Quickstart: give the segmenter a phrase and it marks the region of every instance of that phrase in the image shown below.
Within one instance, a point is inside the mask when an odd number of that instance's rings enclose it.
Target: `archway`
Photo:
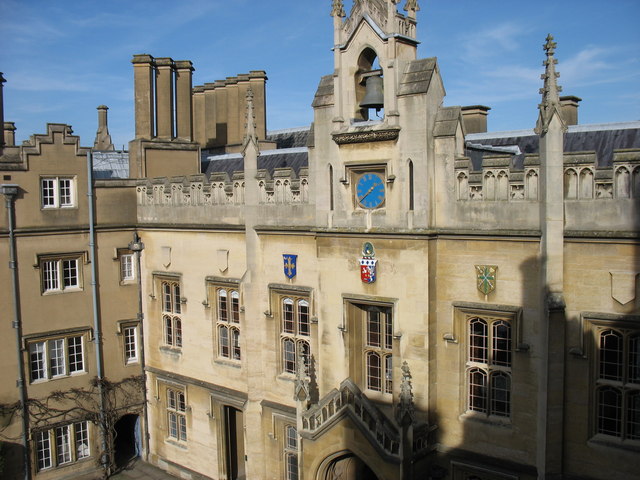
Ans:
[[[377,476],[365,462],[355,455],[348,453],[331,460],[326,469],[322,480],[378,480]]]
[[[114,460],[117,468],[120,469],[124,467],[133,459],[139,456],[141,451],[140,419],[138,415],[132,414],[127,414],[120,418],[115,424],[114,428],[115,432],[114,439]]]

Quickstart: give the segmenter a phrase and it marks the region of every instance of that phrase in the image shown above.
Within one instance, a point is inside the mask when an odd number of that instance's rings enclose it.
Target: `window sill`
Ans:
[[[135,279],[128,279],[126,280],[122,280],[119,282],[120,286],[137,286],[137,280]]]
[[[66,374],[54,376],[53,377],[35,380],[30,382],[31,385],[35,385],[49,382],[53,382],[61,380],[86,374],[86,371],[77,371],[79,372],[74,372]]]
[[[363,392],[369,400],[380,403],[391,403],[393,399],[393,395],[390,393],[385,393],[375,390],[373,390],[366,388],[363,391]]]
[[[126,361],[125,362],[125,366],[132,366],[139,365],[139,361],[136,357],[136,359],[130,359]]]
[[[471,422],[475,422],[481,424],[490,425],[498,427],[506,427],[511,428],[512,426],[511,418],[492,415],[488,415],[481,413],[472,411],[468,411],[459,416],[459,419],[464,422],[470,421]]]
[[[222,366],[226,366],[239,369],[243,366],[242,365],[241,360],[233,360],[222,357],[223,358],[218,358],[214,359],[214,363]]]
[[[165,438],[165,444],[166,444],[179,448],[183,450],[188,450],[188,446],[186,442],[180,441],[177,440],[170,437],[166,437],[168,438]]]
[[[163,345],[162,344],[159,348],[160,351],[165,354],[175,358],[179,358],[182,354],[182,348]]]
[[[280,380],[286,380],[284,381],[294,382],[296,379],[296,375],[292,373],[284,372],[280,372],[277,376],[276,378]]]
[[[76,210],[78,209],[77,205],[71,205],[67,206],[41,206],[41,211],[50,211],[69,210]]]
[[[602,434],[597,434],[588,440],[587,444],[591,447],[604,447],[625,450],[632,452],[640,452],[640,441],[636,440],[623,440],[619,438]]]
[[[60,290],[47,290],[42,292],[43,297],[44,296],[53,295],[63,294],[67,293],[82,292],[84,288],[80,287],[70,287]]]

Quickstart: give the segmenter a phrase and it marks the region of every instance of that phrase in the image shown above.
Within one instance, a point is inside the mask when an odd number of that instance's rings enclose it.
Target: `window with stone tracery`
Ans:
[[[294,374],[296,372],[298,356],[302,356],[307,366],[309,365],[311,350],[310,338],[311,334],[309,310],[309,302],[307,298],[295,296],[280,296],[280,336],[281,364],[282,372]]]
[[[220,287],[216,287],[215,291],[216,301],[216,324],[218,348],[218,356],[222,358],[241,361],[240,332],[240,296],[237,288]]]

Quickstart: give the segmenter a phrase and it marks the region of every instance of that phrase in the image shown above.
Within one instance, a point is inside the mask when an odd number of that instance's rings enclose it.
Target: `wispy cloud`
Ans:
[[[462,59],[470,63],[478,63],[489,57],[494,57],[506,52],[515,52],[520,46],[519,39],[532,30],[526,26],[513,22],[506,22],[484,29],[478,30],[466,35],[462,36],[462,49],[463,47]]]

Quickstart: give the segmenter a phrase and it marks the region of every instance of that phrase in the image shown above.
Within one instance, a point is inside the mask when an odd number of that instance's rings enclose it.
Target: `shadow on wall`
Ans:
[[[24,478],[23,462],[24,454],[24,446],[18,443],[8,442],[0,442],[0,478],[7,479],[13,479]]]

